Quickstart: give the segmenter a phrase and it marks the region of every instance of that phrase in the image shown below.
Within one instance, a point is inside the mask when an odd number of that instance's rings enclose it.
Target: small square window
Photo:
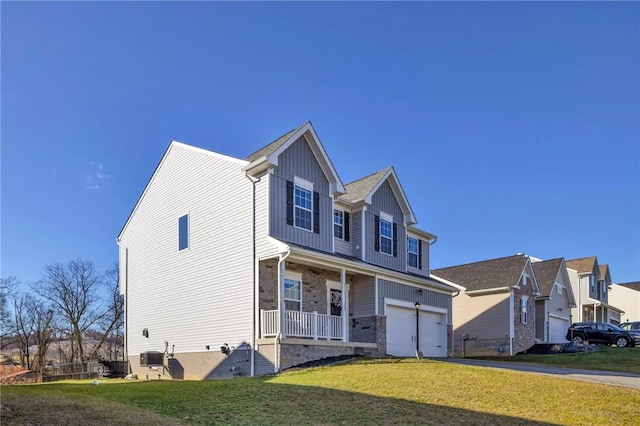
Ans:
[[[189,248],[189,214],[181,216],[178,221],[179,245],[179,251]]]

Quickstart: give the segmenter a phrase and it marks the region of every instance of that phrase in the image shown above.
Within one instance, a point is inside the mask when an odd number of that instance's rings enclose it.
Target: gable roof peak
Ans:
[[[385,181],[389,180],[390,185],[404,215],[404,222],[407,224],[416,224],[415,216],[405,194],[401,184],[393,166],[388,166],[386,168],[351,182],[345,186],[346,193],[340,197],[340,200],[353,204],[358,203],[372,204],[372,197],[375,193]]]
[[[250,162],[244,169],[249,175],[258,176],[265,172],[278,166],[279,156],[294,143],[299,140],[304,140],[310,149],[323,172],[330,184],[330,193],[333,195],[345,194],[345,188],[340,178],[310,121],[307,121],[299,127],[288,132],[279,138],[247,157],[246,160]]]
[[[510,256],[486,260],[443,268],[432,270],[432,274],[465,287],[467,292],[479,290],[500,289],[512,288],[517,285],[527,265],[530,261],[526,255],[514,255]]]
[[[261,148],[245,158],[246,161],[252,162],[262,157],[267,157],[274,152],[280,147],[295,133],[301,129],[306,125],[312,122],[308,121],[297,127],[291,130],[273,141],[262,148]]]

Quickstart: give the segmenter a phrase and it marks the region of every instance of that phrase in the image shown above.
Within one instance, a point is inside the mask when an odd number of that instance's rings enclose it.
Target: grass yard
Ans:
[[[596,352],[567,354],[533,355],[518,355],[511,357],[478,357],[478,359],[550,365],[567,368],[588,369],[618,372],[627,372],[640,374],[640,347],[628,348],[619,348],[611,346],[600,346]]]
[[[187,424],[350,424],[391,424],[480,424],[503,425],[553,423],[558,424],[604,424],[635,425],[640,417],[640,390],[617,387],[531,374],[483,368],[429,360],[375,360],[361,359],[347,364],[288,372],[274,377],[248,378],[204,382],[170,381],[129,382],[118,380],[101,381],[99,386],[92,386],[90,381],[2,387],[2,425],[43,424],[52,425],[153,424],[164,425]]]

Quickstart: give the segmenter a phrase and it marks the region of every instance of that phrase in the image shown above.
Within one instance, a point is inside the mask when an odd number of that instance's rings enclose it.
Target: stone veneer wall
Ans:
[[[350,341],[357,342],[377,343],[377,350],[368,350],[364,353],[369,356],[378,357],[383,357],[386,353],[386,316],[375,316],[371,316],[352,318],[350,322]]]
[[[309,312],[327,313],[327,288],[326,284],[327,280],[340,282],[340,273],[336,271],[329,271],[298,264],[286,262],[285,267],[286,270],[302,274],[302,311]],[[260,309],[269,310],[273,310],[277,309],[277,302],[278,290],[277,286],[278,278],[278,273],[277,260],[271,259],[260,262],[259,269],[259,304]],[[347,284],[351,284],[352,276],[347,276],[346,280]]]
[[[536,323],[535,296],[533,293],[533,286],[530,281],[527,285],[523,285],[522,278],[519,283],[520,289],[514,291],[514,332],[513,355],[528,349],[535,344],[535,321]],[[523,324],[521,321],[521,299],[523,295],[528,296],[528,303],[529,307],[528,311],[529,315],[527,323]]]
[[[323,346],[313,345],[287,344],[283,341],[280,352],[281,371],[310,361],[320,360],[324,358],[333,357],[344,355],[353,355],[364,354],[363,349],[352,346]]]
[[[503,338],[481,339],[474,338],[464,340],[464,354],[463,352],[461,334],[454,339],[454,351],[452,355],[456,357],[491,356],[509,356],[510,341],[508,337]]]
[[[228,356],[217,350],[212,350],[204,352],[184,353],[175,353],[173,357],[164,356],[164,365],[160,365],[151,367],[141,366],[139,357],[129,357],[131,372],[138,375],[139,380],[169,380],[173,379],[202,380],[235,377],[230,368],[237,362],[242,376],[250,376],[250,350],[239,349],[233,350]]]

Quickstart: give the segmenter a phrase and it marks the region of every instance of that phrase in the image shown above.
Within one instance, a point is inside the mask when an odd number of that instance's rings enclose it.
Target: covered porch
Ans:
[[[296,256],[291,256],[286,259],[266,259],[259,262],[259,338],[296,338],[323,341],[350,342],[349,319],[353,315],[350,301],[353,279],[353,272],[349,272],[345,269],[303,260]],[[369,280],[373,292],[374,279],[372,275]]]
[[[317,311],[311,312],[305,312],[286,310],[284,312],[284,327],[281,327],[280,316],[278,310],[267,310],[261,309],[260,313],[261,323],[261,337],[276,337],[279,333],[284,336],[291,337],[311,338],[315,340],[321,339],[347,341],[347,334],[344,330],[346,322],[342,316],[318,313]]]

